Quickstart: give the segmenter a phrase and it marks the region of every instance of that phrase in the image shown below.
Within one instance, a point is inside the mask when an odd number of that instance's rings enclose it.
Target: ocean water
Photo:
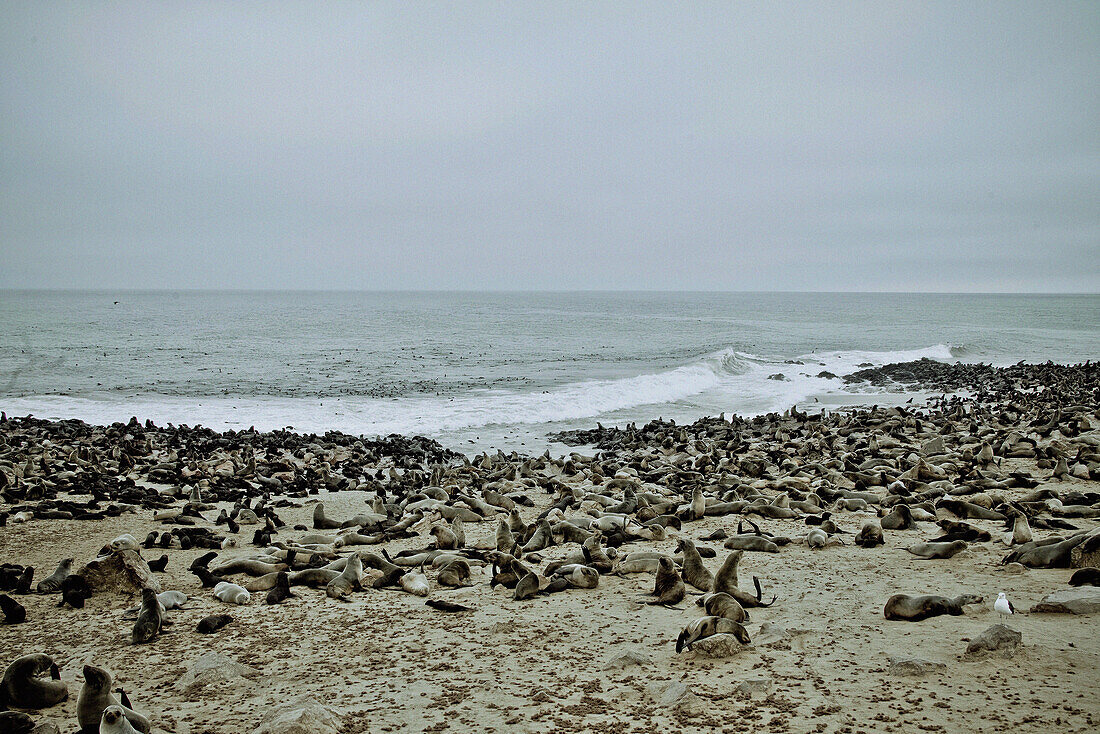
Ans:
[[[819,375],[823,370],[842,376],[860,367],[920,358],[1012,364],[1020,360],[1070,362],[1100,359],[1100,295],[791,294],[783,293],[67,292],[0,291],[0,409],[11,415],[82,419],[98,423],[137,418],[215,428],[291,428],[303,432],[341,431],[357,434],[421,433],[467,453],[494,447],[542,452],[548,431],[646,421],[659,416],[685,421],[722,412],[752,415],[814,402],[880,402],[886,398]]]

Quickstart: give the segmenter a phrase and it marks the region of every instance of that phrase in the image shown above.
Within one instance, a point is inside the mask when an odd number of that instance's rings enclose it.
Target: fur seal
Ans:
[[[147,718],[127,707],[122,705],[112,692],[112,677],[107,670],[86,664],[83,669],[84,683],[79,694],[77,706],[77,719],[82,731],[94,732],[99,724],[104,710],[112,705],[120,708],[133,727],[144,734],[149,734],[151,726]]]
[[[684,649],[690,650],[693,643],[699,640],[716,634],[725,633],[733,634],[742,644],[750,644],[750,638],[745,628],[740,623],[733,620],[715,616],[704,616],[694,620],[685,627],[678,637],[676,643],[676,652],[680,653]]]
[[[167,554],[162,554],[160,558],[148,561],[148,565],[151,571],[157,573],[163,573],[166,569],[169,558]]]
[[[861,528],[854,541],[857,546],[864,547],[873,547],[884,544],[883,530],[879,523],[872,521],[867,521]]]
[[[922,558],[929,559],[947,559],[968,548],[967,542],[961,540],[958,540],[947,543],[941,542],[929,542],[912,545],[906,548],[907,551]]]
[[[36,589],[38,593],[53,593],[59,591],[65,578],[72,574],[72,570],[73,558],[66,558],[61,561],[53,574],[37,584]]]
[[[738,575],[737,570],[738,564],[743,555],[743,551],[739,550],[733,550],[727,557],[723,563],[717,574],[713,577],[711,587],[705,590],[712,593],[730,593],[730,589],[738,589]]]
[[[729,619],[736,622],[743,623],[749,621],[749,616],[742,605],[732,596],[723,592],[705,594],[695,602],[704,608],[708,615]]]
[[[1056,537],[1024,544],[1008,554],[1001,561],[1002,566],[1015,561],[1032,568],[1068,568],[1071,564],[1071,554],[1074,548],[1084,542],[1086,536],[1082,533],[1066,539]]]
[[[655,579],[654,589],[652,593],[657,599],[645,602],[651,605],[659,605],[672,606],[683,600],[686,592],[686,586],[677,571],[674,563],[671,558],[664,556],[659,559]]]
[[[687,583],[699,590],[705,592],[713,590],[714,576],[703,564],[702,559],[693,541],[685,538],[679,541],[674,552],[683,552],[683,562],[681,570],[681,578]]]
[[[247,605],[250,601],[250,594],[245,588],[233,583],[224,581],[217,584],[214,588],[214,594],[220,601],[242,605]]]
[[[959,616],[963,614],[963,605],[982,603],[983,599],[981,595],[965,594],[952,598],[936,595],[919,595],[897,594],[889,598],[884,608],[884,617],[889,620],[920,621],[934,616],[945,615]]]
[[[134,728],[129,720],[123,707],[116,705],[107,707],[103,712],[98,729],[100,734],[140,734],[140,730]]]
[[[225,614],[210,615],[200,620],[197,626],[198,633],[208,634],[213,633],[220,629],[232,621],[232,616]]]
[[[539,577],[533,572],[528,572],[519,579],[514,587],[513,600],[519,601],[534,597],[539,591]]]
[[[880,518],[880,524],[883,529],[898,530],[905,530],[913,527],[914,521],[909,507],[903,504],[899,504]]]
[[[28,709],[40,709],[52,706],[66,699],[68,695],[67,686],[60,678],[59,670],[50,656],[42,653],[23,655],[11,663],[7,668],[0,683],[0,704],[13,708]],[[51,680],[38,677],[47,671],[51,674]]]
[[[0,711],[0,730],[9,734],[33,734],[35,728],[35,724],[32,718],[25,713],[17,711]]]
[[[276,576],[275,586],[267,593],[265,601],[269,605],[278,604],[287,599],[295,596],[290,590],[288,577],[286,572],[279,572]]]
[[[455,559],[447,562],[442,566],[439,569],[436,579],[441,586],[458,587],[468,586],[472,575],[471,568],[469,562],[463,559]]]
[[[402,588],[408,593],[426,598],[430,592],[430,585],[427,577],[422,571],[410,570],[402,575],[398,581]]]
[[[347,560],[343,572],[326,585],[326,595],[330,598],[343,599],[354,591],[361,588],[360,584],[363,572],[363,566],[361,558],[356,554],[352,554]]]
[[[313,527],[320,530],[337,529],[341,527],[341,522],[326,518],[324,506],[324,502],[319,502],[314,506],[313,521]]]
[[[1074,572],[1069,581],[1070,586],[1080,586],[1085,585],[1100,586],[1100,569],[1092,567],[1085,567]]]
[[[0,594],[0,611],[2,611],[4,616],[3,624],[18,624],[26,621],[26,610],[23,606],[6,594]]]
[[[142,604],[135,624],[132,631],[132,639],[135,644],[147,643],[156,637],[159,633],[164,623],[164,608],[160,603],[155,592],[146,586],[142,591]]]

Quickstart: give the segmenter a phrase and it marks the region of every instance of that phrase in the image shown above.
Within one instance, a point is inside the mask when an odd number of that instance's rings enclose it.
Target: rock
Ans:
[[[784,627],[770,622],[762,624],[759,632],[752,638],[755,645],[770,645],[789,640],[791,635]]]
[[[659,705],[665,708],[671,708],[691,712],[701,712],[704,707],[703,701],[685,684],[681,682],[673,682],[666,685],[658,684],[654,687],[653,694]]]
[[[61,734],[60,726],[52,722],[44,722],[36,725],[30,734]]]
[[[1022,574],[1027,572],[1028,568],[1022,564],[1014,562],[1001,567],[1002,572],[1010,574]]]
[[[783,373],[774,373],[776,374],[769,375],[767,379],[771,380],[780,381],[790,381]]]
[[[886,674],[892,676],[920,676],[946,669],[946,664],[926,660],[918,658],[910,658],[890,656]]]
[[[769,679],[745,679],[737,686],[737,690],[742,693],[748,695],[767,695],[771,690],[773,686],[773,682]]]
[[[942,436],[936,436],[922,444],[920,452],[923,456],[930,456],[947,453]]]
[[[156,593],[160,593],[161,589],[159,582],[152,573],[146,561],[136,550],[121,550],[91,561],[79,572],[86,580],[93,592],[112,592],[134,594],[140,594],[142,589],[146,587],[153,589]]]
[[[993,651],[1003,649],[1012,650],[1022,642],[1022,634],[1001,624],[997,624],[989,627],[977,637],[971,640],[967,647],[967,653],[972,654],[984,651]]]
[[[338,709],[320,703],[310,696],[304,695],[284,705],[271,709],[263,717],[258,728],[252,734],[339,734],[342,722],[342,712]]]
[[[1100,612],[1100,587],[1088,586],[1083,586],[1050,593],[1038,604],[1032,607],[1030,611],[1034,613],[1040,612],[1057,613],[1090,614]]]
[[[622,670],[632,666],[649,666],[651,662],[650,658],[642,654],[635,651],[628,651],[612,658],[604,667],[605,670]]]
[[[720,633],[692,642],[691,651],[702,657],[713,658],[721,658],[733,656],[744,650],[746,646],[739,641],[733,634]]]
[[[838,376],[826,370],[819,373],[817,375],[818,378],[829,379],[838,379]]]
[[[228,656],[215,652],[207,652],[190,665],[188,669],[174,686],[180,691],[189,693],[209,685],[224,683],[242,677],[249,677],[258,675],[259,671],[251,667],[240,663]]]

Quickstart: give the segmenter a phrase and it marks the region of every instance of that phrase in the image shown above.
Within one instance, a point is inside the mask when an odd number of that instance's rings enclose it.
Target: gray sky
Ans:
[[[798,4],[471,3],[3,3],[0,7],[0,287],[610,289],[1100,291],[1100,3],[913,3]]]

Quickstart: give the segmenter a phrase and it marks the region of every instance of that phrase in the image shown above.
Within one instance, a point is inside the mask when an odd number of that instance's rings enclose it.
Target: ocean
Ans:
[[[0,409],[11,415],[81,419],[98,424],[137,418],[218,429],[282,429],[318,433],[334,429],[357,435],[422,434],[467,454],[497,448],[539,453],[549,447],[548,432],[668,418],[683,422],[718,413],[752,415],[811,404],[873,403],[899,399],[899,395],[847,386],[838,378],[860,367],[921,358],[1004,364],[1026,361],[1076,362],[1100,359],[1100,295],[798,294],[792,293],[222,292],[0,291]]]

